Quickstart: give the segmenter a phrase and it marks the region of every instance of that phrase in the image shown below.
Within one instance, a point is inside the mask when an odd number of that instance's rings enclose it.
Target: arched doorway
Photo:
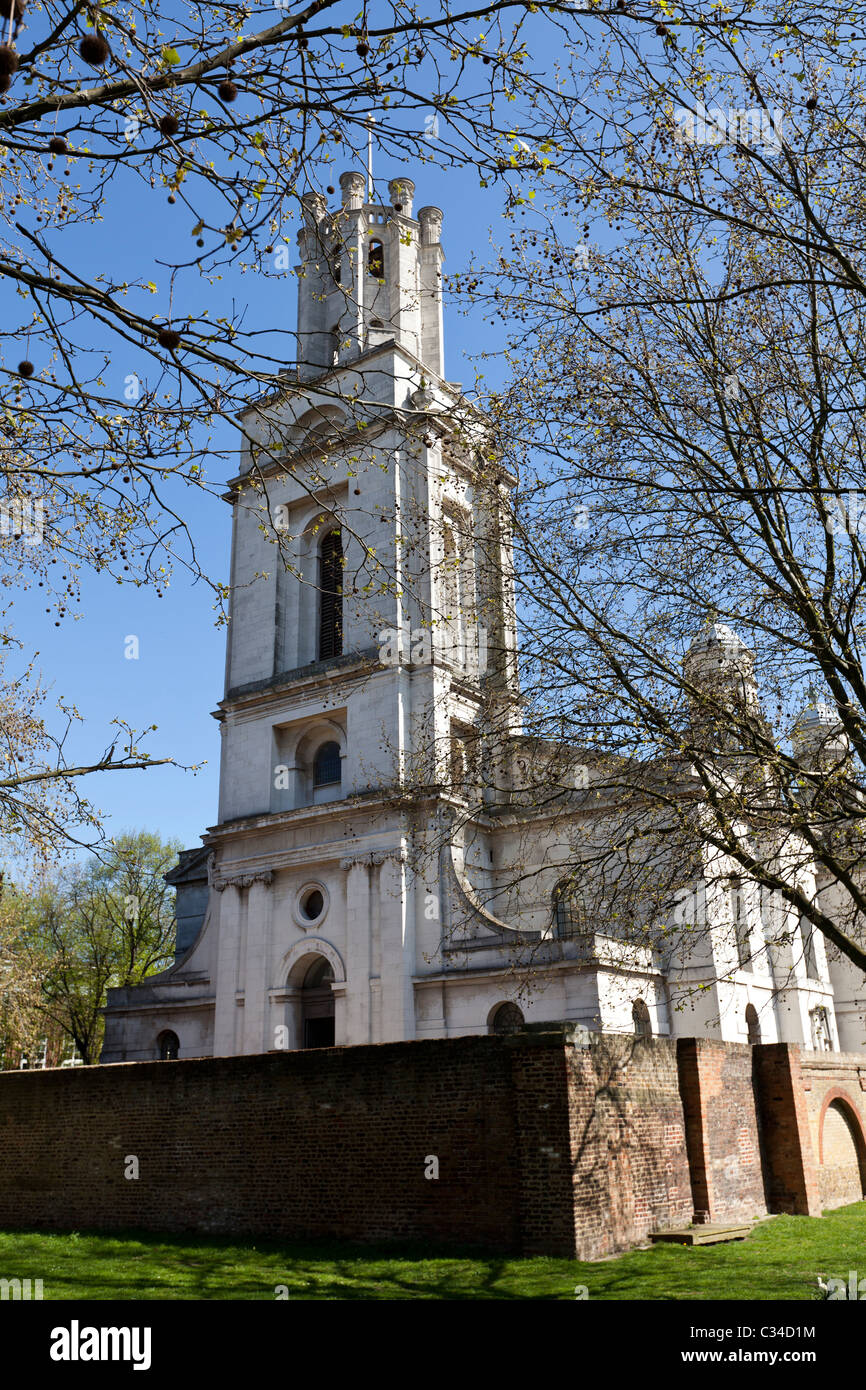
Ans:
[[[303,1048],[330,1047],[335,1046],[335,1005],[332,987],[334,972],[331,964],[323,955],[315,958],[305,973],[301,990],[301,1028]]]

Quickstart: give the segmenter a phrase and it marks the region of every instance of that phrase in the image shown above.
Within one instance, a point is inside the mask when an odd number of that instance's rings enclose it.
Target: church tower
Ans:
[[[487,724],[517,728],[515,632],[506,513],[511,480],[491,458],[484,419],[443,374],[441,211],[428,205],[413,215],[414,184],[405,177],[390,181],[389,206],[365,200],[365,176],[349,171],[340,177],[341,206],[330,209],[321,194],[305,195],[298,251],[297,367],[281,374],[280,387],[241,412],[241,464],[225,495],[233,513],[230,610],[224,696],[215,712],[222,734],[218,823],[206,833],[208,904],[198,934],[179,943],[178,964],[141,990],[113,991],[103,1061],[152,1057],[157,1006],[172,1000],[180,1055],[228,1055],[326,1044],[404,1040],[418,1035],[414,982],[435,968],[441,942],[439,868],[434,842],[444,804],[481,773]],[[203,855],[190,853],[176,873],[179,917],[193,936],[193,919],[181,900],[202,893]],[[447,1031],[427,1010],[425,1037]]]

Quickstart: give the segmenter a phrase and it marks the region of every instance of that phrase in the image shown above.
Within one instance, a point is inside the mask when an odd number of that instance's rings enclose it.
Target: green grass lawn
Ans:
[[[276,1285],[287,1285],[290,1299],[574,1299],[575,1285],[586,1285],[590,1299],[621,1300],[721,1299],[732,1300],[809,1300],[814,1294],[818,1274],[846,1279],[851,1268],[866,1276],[866,1202],[829,1212],[822,1219],[778,1216],[761,1223],[746,1241],[707,1247],[657,1246],[593,1264],[550,1258],[503,1258],[477,1254],[441,1255],[418,1248],[394,1248],[164,1236],[141,1233],[108,1234],[20,1232],[0,1232],[0,1278],[42,1278],[45,1299],[111,1299],[274,1300]]]

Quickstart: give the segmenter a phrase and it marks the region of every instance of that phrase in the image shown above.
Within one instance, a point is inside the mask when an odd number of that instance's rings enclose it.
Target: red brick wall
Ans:
[[[522,1247],[525,1254],[559,1254],[570,1256],[576,1253],[573,1219],[573,1184],[568,1107],[568,1085],[566,1053],[572,1051],[554,1038],[534,1038],[520,1034],[508,1039],[514,1088],[516,1145],[514,1155],[501,1157],[503,1162],[511,1162],[518,1177]]]
[[[0,1226],[119,1227],[362,1239],[408,1239],[594,1258],[642,1241],[651,1229],[689,1221],[691,1204],[674,1043],[600,1038],[588,1049],[571,1047],[555,1032],[501,1039],[481,1037],[223,1059],[134,1064],[0,1076]],[[424,1179],[426,1156],[439,1157],[439,1180]],[[125,1156],[138,1157],[140,1178],[124,1179]]]
[[[781,1043],[754,1047],[755,1081],[763,1144],[765,1180],[769,1212],[820,1215],[821,1209],[807,1115],[806,1094],[802,1082],[799,1047]]]
[[[497,1038],[476,1038],[215,1059],[0,1074],[0,1227],[141,1228],[369,1239],[416,1239],[520,1249],[520,1201],[511,1053]],[[140,1176],[136,1181],[124,1178],[125,1156],[138,1156]],[[424,1179],[425,1157],[439,1157],[439,1180]]]
[[[753,1080],[754,1048],[740,1044],[725,1044],[703,1039],[679,1039],[677,1045],[681,1096],[684,1110],[696,1221],[717,1224],[748,1220],[767,1214],[762,1168],[760,1135]]]
[[[682,1106],[679,1098],[675,1042],[663,1039],[643,1040],[608,1035],[594,1038],[591,1047],[570,1049],[567,1057],[571,1135],[575,1246],[581,1258],[596,1259],[644,1241],[652,1230],[688,1225],[693,1215]]]
[[[715,1223],[745,1218],[766,1210],[811,1212],[851,1197],[853,1168],[831,1110],[843,1090],[866,1127],[866,1068],[859,1058],[802,1061],[798,1050],[781,1044],[748,1048],[704,1041],[595,1036],[590,1046],[571,1046],[556,1029],[504,1038],[476,1037],[240,1057],[0,1074],[0,1228],[122,1228],[369,1240],[396,1240],[597,1258],[642,1242],[651,1231],[689,1224],[695,1208]],[[439,1158],[439,1179],[423,1177],[427,1156]],[[129,1155],[138,1158],[139,1178],[124,1178]],[[829,1135],[825,1165],[817,1157],[823,1132]]]

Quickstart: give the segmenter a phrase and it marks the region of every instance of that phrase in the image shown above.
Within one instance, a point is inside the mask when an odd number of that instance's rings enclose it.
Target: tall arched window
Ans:
[[[166,1030],[160,1034],[158,1040],[159,1056],[160,1060],[174,1060],[178,1058],[179,1052],[179,1040],[176,1034],[172,1031]]]
[[[747,1028],[747,1040],[750,1045],[756,1045],[761,1043],[761,1029],[757,1011],[754,1005],[750,1003],[746,1006],[745,1015],[745,1020]]]
[[[635,1036],[645,1038],[652,1037],[651,1019],[648,1007],[643,999],[637,999],[634,1003],[632,1008],[633,1030]]]
[[[334,741],[329,741],[320,746],[315,756],[313,766],[313,786],[317,787],[339,783],[341,779],[341,761],[339,744]]]
[[[321,545],[319,567],[320,609],[319,636],[319,660],[342,655],[342,592],[343,554],[340,530],[333,530],[326,535]]]
[[[384,249],[382,241],[374,238],[368,245],[368,273],[378,279],[384,279],[385,274]]]
[[[803,956],[805,973],[809,979],[818,979],[819,975],[815,945],[815,927],[805,914],[800,914],[800,928],[803,947]]]
[[[443,621],[456,625],[460,616],[460,560],[455,532],[452,523],[445,521],[443,525],[443,559],[440,575],[440,587],[443,611],[442,615]]]
[[[751,963],[751,938],[748,911],[743,881],[740,877],[732,876],[729,880],[729,893],[738,963],[741,969],[748,969]]]

